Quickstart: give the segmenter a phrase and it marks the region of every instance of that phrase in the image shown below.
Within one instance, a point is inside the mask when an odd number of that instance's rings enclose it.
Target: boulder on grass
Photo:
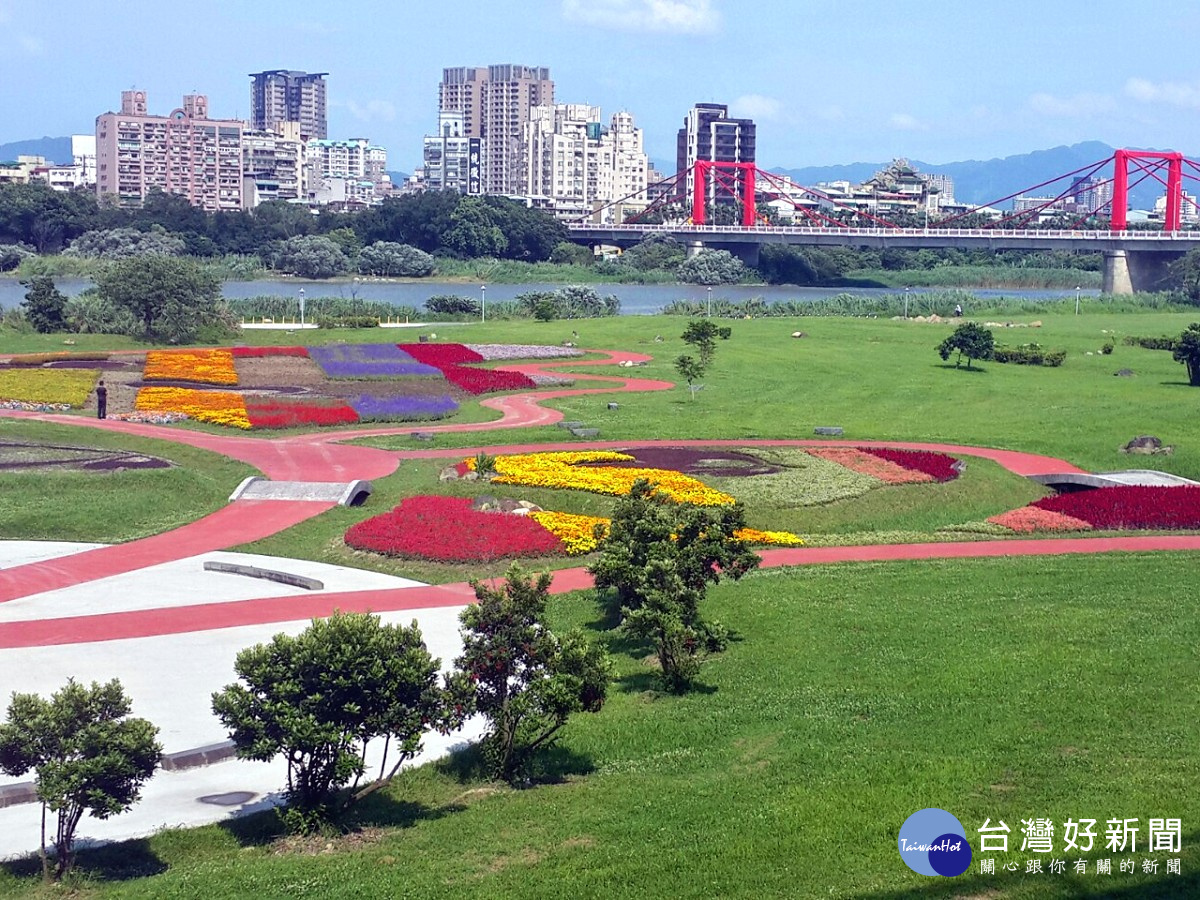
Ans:
[[[1133,439],[1121,448],[1121,452],[1148,455],[1168,455],[1173,453],[1173,446],[1164,446],[1158,437],[1150,435],[1141,435]]]

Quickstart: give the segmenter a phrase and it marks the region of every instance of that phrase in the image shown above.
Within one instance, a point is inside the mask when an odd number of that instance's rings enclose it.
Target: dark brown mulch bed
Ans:
[[[593,464],[600,466],[655,468],[676,471],[691,475],[709,475],[719,477],[735,477],[771,474],[781,471],[781,468],[749,453],[716,449],[675,447],[630,448],[619,451],[636,457],[631,461],[607,462]]]

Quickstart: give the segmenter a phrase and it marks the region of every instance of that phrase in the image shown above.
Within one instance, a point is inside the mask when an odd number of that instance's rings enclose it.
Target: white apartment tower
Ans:
[[[463,194],[478,194],[482,192],[482,142],[480,138],[466,136],[465,115],[461,110],[439,113],[438,134],[426,135],[423,140],[423,165],[426,189],[434,191],[451,190]]]

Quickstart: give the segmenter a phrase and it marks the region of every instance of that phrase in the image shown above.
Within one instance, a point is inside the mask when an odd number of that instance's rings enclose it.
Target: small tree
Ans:
[[[614,588],[626,631],[655,644],[665,687],[677,693],[688,689],[698,671],[701,652],[723,649],[726,634],[720,624],[703,621],[699,607],[710,583],[718,583],[723,576],[736,580],[759,565],[759,558],[734,534],[746,525],[741,504],[711,508],[676,504],[654,490],[650,482],[639,478],[626,496],[616,501],[609,528],[599,544],[600,558],[589,568],[598,589]]]
[[[272,263],[276,269],[306,278],[315,279],[326,279],[345,273],[349,265],[349,261],[341,245],[328,237],[317,235],[308,235],[286,239],[280,246]]]
[[[202,327],[228,325],[227,307],[221,297],[220,280],[214,274],[190,259],[158,255],[119,260],[106,267],[97,277],[98,296],[116,309],[126,311],[137,323],[132,334],[146,341],[184,343],[193,340]]]
[[[690,321],[681,336],[684,342],[689,344],[697,349],[701,366],[705,369],[711,364],[715,353],[717,339],[728,340],[731,335],[731,327],[720,327],[708,319]]]
[[[948,360],[951,354],[957,351],[956,368],[960,366],[961,360],[965,355],[968,361],[966,368],[970,369],[972,360],[984,360],[992,358],[994,349],[994,339],[991,331],[971,322],[961,325],[938,346],[938,352],[943,360]]]
[[[429,654],[415,621],[410,627],[383,625],[373,614],[335,614],[328,619],[316,620],[298,636],[276,635],[271,642],[240,651],[234,668],[243,683],[232,684],[212,696],[213,711],[229,731],[239,757],[265,761],[283,753],[288,763],[288,809],[282,815],[292,831],[310,831],[331,818],[334,791],[354,781],[346,806],[390,780],[404,763],[420,751],[423,734],[432,727],[444,733],[459,726],[469,710],[470,690],[460,677],[438,679],[439,661]],[[355,793],[364,772],[367,745],[377,737],[386,740],[379,782]],[[390,771],[386,768],[390,749],[400,751]]]
[[[742,261],[725,250],[703,250],[679,265],[676,271],[679,280],[688,283],[711,285],[738,283],[748,276],[749,270]]]
[[[551,575],[544,573],[532,579],[515,564],[508,570],[504,586],[493,588],[477,581],[471,581],[478,603],[466,608],[460,616],[464,650],[456,665],[475,685],[475,706],[490,722],[482,747],[484,756],[494,776],[512,781],[527,776],[530,763],[538,751],[552,744],[572,713],[600,711],[611,679],[611,662],[603,649],[588,642],[578,629],[559,638],[544,625]]]
[[[460,295],[435,295],[426,300],[424,305],[430,313],[441,314],[478,316],[480,312],[480,302],[473,298]]]
[[[360,272],[371,275],[399,277],[426,277],[435,271],[435,259],[429,254],[411,245],[385,241],[378,241],[362,249],[358,256]]]
[[[28,288],[23,305],[27,318],[34,329],[40,333],[52,333],[65,330],[68,325],[64,314],[68,298],[56,288],[53,278],[49,276],[35,276],[29,281],[21,284]]]
[[[705,369],[703,364],[690,355],[681,355],[675,361],[674,365],[680,376],[687,382],[693,401],[699,388],[693,383],[703,376]]]
[[[37,791],[43,810],[40,852],[44,877],[50,881],[51,873],[46,846],[46,811],[57,812],[53,880],[59,880],[74,866],[74,835],[84,812],[102,820],[126,811],[139,799],[141,787],[157,768],[163,748],[156,741],[158,729],[145,719],[130,717],[131,703],[118,680],[85,687],[72,679],[48,701],[35,694],[13,693],[4,725],[0,725],[0,769],[14,777],[35,770]]]
[[[1191,323],[1181,335],[1173,351],[1173,359],[1186,365],[1189,379],[1190,386],[1200,386],[1200,323]]]

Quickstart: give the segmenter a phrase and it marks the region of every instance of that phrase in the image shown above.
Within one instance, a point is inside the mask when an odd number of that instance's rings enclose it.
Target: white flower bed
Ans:
[[[547,345],[495,344],[464,344],[467,348],[478,353],[488,361],[567,358],[581,356],[584,352],[576,348]]]

